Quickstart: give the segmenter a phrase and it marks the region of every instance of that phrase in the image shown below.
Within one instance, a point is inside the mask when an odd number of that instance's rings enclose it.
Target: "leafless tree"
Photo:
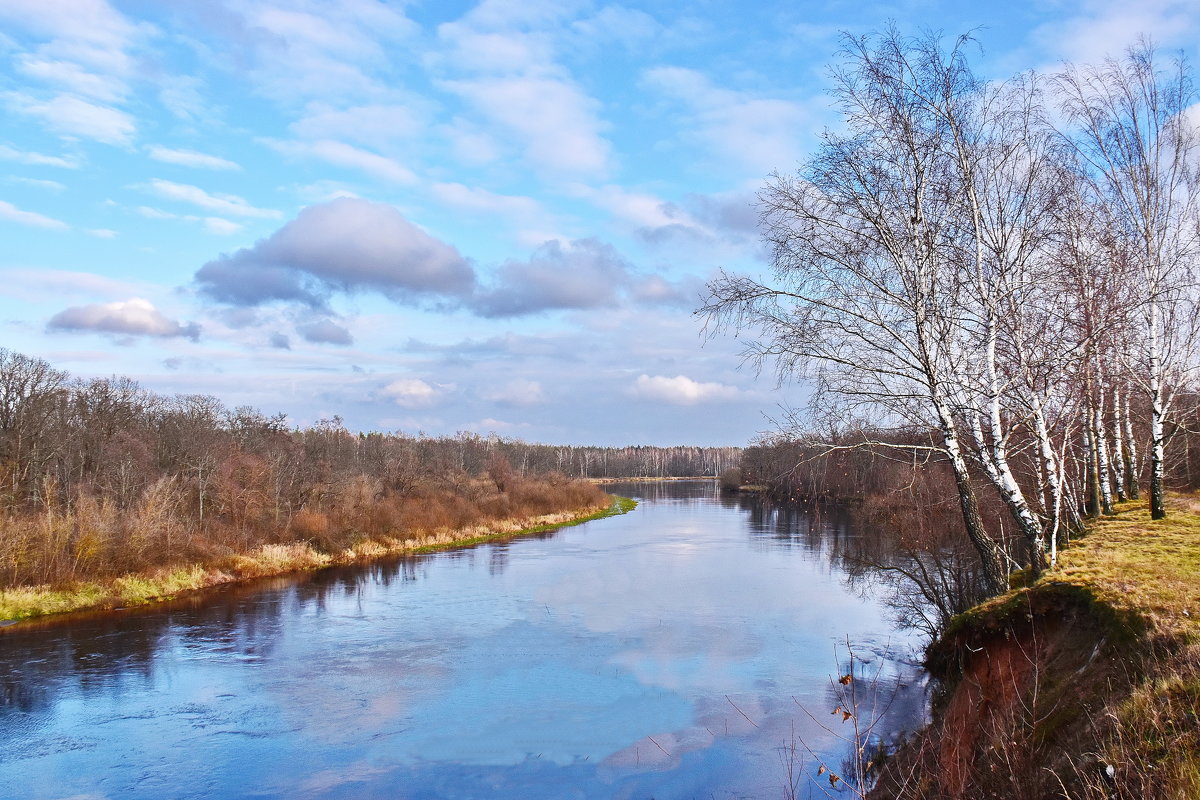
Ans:
[[[50,436],[56,412],[65,397],[67,373],[53,368],[47,361],[0,348],[0,467],[3,471],[5,495],[10,506],[16,506],[30,494],[36,494],[42,480],[41,467],[49,457],[55,445]]]
[[[1171,410],[1172,390],[1188,367],[1196,339],[1195,266],[1198,245],[1196,215],[1200,201],[1200,185],[1196,169],[1197,131],[1186,115],[1195,98],[1190,70],[1181,57],[1164,64],[1149,41],[1143,39],[1128,49],[1122,59],[1107,58],[1099,67],[1067,66],[1057,79],[1063,109],[1071,126],[1066,135],[1076,148],[1097,196],[1106,202],[1118,234],[1124,239],[1144,293],[1138,305],[1141,343],[1133,371],[1150,404],[1150,497],[1152,518],[1166,517],[1163,495],[1165,421]]]
[[[964,185],[947,142],[941,99],[975,93],[981,88],[967,67],[962,38],[947,53],[933,36],[913,41],[893,32],[844,40],[844,66],[835,71],[835,94],[842,111],[846,133],[827,132],[816,155],[794,176],[775,175],[760,194],[764,234],[773,251],[773,275],[770,281],[728,274],[709,284],[710,296],[701,311],[719,324],[758,331],[760,338],[748,342],[746,354],[760,364],[771,361],[782,375],[801,374],[812,379],[822,398],[854,411],[871,405],[889,418],[938,430],[940,441],[930,446],[951,463],[964,525],[980,559],[987,591],[998,592],[1006,585],[1006,555],[983,527],[968,465],[968,450],[959,431],[957,413],[971,342],[960,318],[973,286],[960,266],[962,253],[972,247],[963,223]]]

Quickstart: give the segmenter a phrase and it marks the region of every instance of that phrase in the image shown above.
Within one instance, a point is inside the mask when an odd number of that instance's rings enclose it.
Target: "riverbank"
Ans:
[[[178,595],[275,575],[368,561],[390,556],[427,553],[545,532],[629,512],[638,504],[632,499],[610,495],[610,505],[531,517],[503,520],[456,530],[441,529],[404,538],[378,537],[364,539],[334,553],[321,551],[309,543],[269,544],[207,564],[190,564],[129,574],[103,581],[78,582],[67,586],[31,586],[0,590],[0,629],[17,627],[21,621],[70,612],[124,608],[173,599]]]
[[[1122,503],[1114,516],[1093,522],[1087,534],[1063,551],[1060,564],[1029,586],[1019,587],[956,618],[927,654],[927,666],[943,687],[934,703],[932,724],[905,744],[889,764],[872,798],[1020,797],[1097,799],[1147,797],[1175,800],[1200,797],[1200,497],[1171,496],[1167,520],[1151,521],[1146,503]]]

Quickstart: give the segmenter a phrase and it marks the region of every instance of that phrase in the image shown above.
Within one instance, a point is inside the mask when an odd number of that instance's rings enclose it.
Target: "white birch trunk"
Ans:
[[[1133,431],[1130,396],[1126,393],[1121,413],[1127,451],[1126,470],[1126,482],[1128,494],[1131,499],[1140,499],[1140,466],[1137,444]]]
[[[1023,536],[1031,548],[1031,558],[1035,571],[1041,568],[1045,549],[1041,525],[1029,507],[1021,489],[1011,471],[1002,442],[998,443],[994,440],[990,443],[985,440],[980,420],[981,415],[972,414],[971,429],[980,463],[985,473],[1012,514]]]
[[[1103,409],[1106,401],[1102,381],[1097,388],[1097,402],[1092,414],[1093,434],[1095,439],[1096,455],[1095,467],[1100,494],[1101,510],[1103,514],[1109,515],[1113,514],[1112,499],[1112,490],[1110,478],[1110,467],[1107,440],[1103,418]]]
[[[1005,554],[983,527],[969,472],[955,426],[952,412],[945,398],[934,392],[933,400],[938,417],[946,452],[954,473],[961,508],[968,536],[980,557],[985,591],[992,596],[1007,590],[1007,572]]]
[[[1049,517],[1046,533],[1050,551],[1049,562],[1051,567],[1057,565],[1058,540],[1061,523],[1061,514],[1063,494],[1063,484],[1060,464],[1055,454],[1051,437],[1040,397],[1035,395],[1033,399],[1034,427],[1039,447],[1039,452],[1048,495],[1045,499],[1045,508]]]
[[[1114,389],[1113,396],[1113,438],[1112,471],[1116,494],[1118,501],[1124,502],[1127,498],[1126,487],[1125,449],[1124,438],[1122,434],[1120,415],[1121,395],[1120,389]]]
[[[1149,348],[1149,374],[1151,409],[1150,499],[1151,519],[1162,519],[1166,517],[1164,494],[1164,420],[1165,412],[1161,371],[1162,367],[1162,358],[1159,325],[1159,310],[1156,301],[1152,298],[1149,304]]]
[[[1101,512],[1100,489],[1097,478],[1096,469],[1096,453],[1094,439],[1092,433],[1092,413],[1089,407],[1085,412],[1081,427],[1083,440],[1083,452],[1085,460],[1084,474],[1085,482],[1085,505],[1088,516],[1099,516]]]

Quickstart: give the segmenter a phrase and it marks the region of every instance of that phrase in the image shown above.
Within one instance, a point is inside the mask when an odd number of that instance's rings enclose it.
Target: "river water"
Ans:
[[[221,798],[785,798],[790,764],[797,797],[818,796],[815,754],[840,771],[853,722],[842,722],[834,678],[847,668],[847,639],[882,688],[872,696],[868,681],[858,680],[860,718],[866,719],[873,700],[888,711],[874,732],[884,734],[920,724],[926,699],[911,635],[893,631],[880,600],[842,557],[861,536],[837,513],[814,514],[752,498],[721,498],[713,481],[617,485],[610,490],[642,501],[634,512],[547,534],[453,551],[282,578],[205,595],[169,606],[82,618],[65,625],[0,633],[0,798],[51,800]]]

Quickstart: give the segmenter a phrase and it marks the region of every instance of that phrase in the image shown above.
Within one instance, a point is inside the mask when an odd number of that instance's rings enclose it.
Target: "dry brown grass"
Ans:
[[[499,519],[459,529],[445,528],[420,531],[403,537],[384,537],[358,540],[341,549],[331,552],[316,549],[308,542],[263,545],[251,551],[231,554],[204,564],[186,564],[172,568],[153,568],[104,580],[55,585],[23,586],[0,590],[0,619],[15,620],[73,611],[139,605],[233,582],[340,564],[346,564],[405,553],[415,553],[480,543],[495,538],[541,532],[631,510],[636,504],[623,498],[613,498],[601,492],[602,502],[573,510],[519,518]]]
[[[0,620],[110,602],[112,597],[138,598],[168,594],[237,578],[264,575],[499,534],[560,522],[609,507],[612,499],[595,485],[551,475],[540,478],[507,477],[503,493],[490,478],[458,475],[439,484],[416,487],[408,494],[387,494],[377,480],[362,476],[346,481],[287,518],[277,520],[261,504],[214,502],[203,523],[184,514],[183,491],[177,482],[166,478],[148,487],[137,504],[125,509],[83,493],[68,506],[34,514],[9,515],[0,521],[0,590],[6,593]],[[29,601],[29,587],[37,587],[34,595],[54,598],[43,604]],[[144,586],[115,586],[117,580],[149,582]],[[174,579],[183,569],[191,576],[181,584]]]

